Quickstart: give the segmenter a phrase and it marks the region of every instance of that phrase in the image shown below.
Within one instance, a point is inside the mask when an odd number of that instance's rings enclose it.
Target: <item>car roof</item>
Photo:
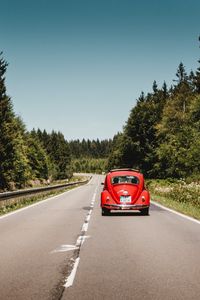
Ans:
[[[117,169],[112,169],[108,172],[112,172],[111,173],[113,172],[124,171],[130,171],[139,172],[139,170],[130,168],[119,168]]]
[[[124,168],[120,169],[116,169],[110,170],[108,174],[113,177],[113,176],[122,175],[130,175],[139,176],[143,176],[143,174],[139,172],[139,170],[128,168]]]

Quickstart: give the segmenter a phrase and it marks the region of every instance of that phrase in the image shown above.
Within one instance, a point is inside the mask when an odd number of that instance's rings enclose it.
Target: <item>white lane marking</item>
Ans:
[[[73,285],[74,280],[78,266],[80,259],[80,257],[76,258],[76,259],[71,273],[68,277],[65,284],[64,285],[65,288],[67,288]]]
[[[0,220],[11,216],[21,212],[30,208],[32,208],[47,202],[55,199],[65,194],[70,193],[78,189],[82,188],[82,186],[78,186],[80,187],[76,187],[68,191],[66,191],[58,195],[48,198],[44,200],[42,200],[38,202],[27,206],[20,209],[17,209],[17,210],[4,215],[0,216]]]
[[[91,202],[90,208],[91,208],[87,214],[82,227],[81,231],[82,233],[78,238],[75,245],[79,250],[78,256],[74,262],[74,264],[71,272],[69,276],[66,278],[64,286],[66,288],[71,287],[73,284],[78,266],[80,259],[80,253],[81,247],[83,244],[86,238],[89,238],[89,236],[85,236],[86,231],[87,232],[89,224],[89,220],[90,220],[94,205],[97,193],[97,190],[99,185],[98,184],[93,195]]]
[[[87,232],[88,228],[88,223],[84,223],[81,230],[83,232]]]
[[[199,224],[200,224],[200,221],[193,218],[189,216],[183,214],[172,209],[166,207],[162,205],[157,203],[157,202],[151,200],[151,204],[152,203],[157,206],[163,209],[173,213],[182,217],[186,219],[196,223]]]
[[[75,245],[62,245],[58,248],[50,252],[53,254],[54,253],[58,253],[63,252],[72,251],[76,250],[80,248],[80,246],[82,246],[84,242],[87,238],[90,238],[90,236],[85,236],[86,235],[82,236],[79,236],[77,240]]]
[[[86,235],[82,236],[79,236],[76,242],[76,248],[80,248],[80,246],[82,246],[85,240],[91,237],[89,236],[84,236]]]
[[[78,246],[72,245],[62,245],[57,249],[54,250],[50,253],[65,252],[70,251],[78,249]]]
[[[86,222],[90,222],[89,221],[91,217],[91,215],[87,215],[86,219],[85,220]]]
[[[91,215],[92,213],[92,209],[90,209],[90,212],[89,210],[88,215]]]
[[[93,177],[92,175],[90,181],[85,185],[90,185],[93,179]]]

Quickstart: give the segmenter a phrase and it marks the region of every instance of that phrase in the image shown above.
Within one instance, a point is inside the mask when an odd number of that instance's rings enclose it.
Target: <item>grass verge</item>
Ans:
[[[188,184],[182,180],[183,181],[161,180],[147,180],[147,186],[149,190],[151,195],[151,199],[167,207],[175,210],[184,214],[192,217],[200,221],[200,187],[199,183],[192,183]]]
[[[151,199],[156,202],[176,211],[182,213],[186,215],[194,218],[198,220],[200,220],[200,209],[189,203],[180,203],[169,198],[161,196],[156,195],[152,193],[151,194]]]

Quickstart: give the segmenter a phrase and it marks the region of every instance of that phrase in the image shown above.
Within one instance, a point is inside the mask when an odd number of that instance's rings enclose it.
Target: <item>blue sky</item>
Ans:
[[[154,79],[161,87],[165,79],[168,86],[172,84],[178,64],[182,61],[189,73],[191,69],[196,70],[200,56],[198,37],[200,33],[200,1],[162,0],[141,1],[129,0],[33,0],[10,0],[4,1],[0,0],[1,15],[0,20],[0,50],[9,64],[6,76],[7,91],[13,102],[15,112],[21,116],[28,129],[36,128],[60,131],[64,134],[67,140],[82,138],[97,139],[112,138],[117,132],[121,131],[127,120],[130,112],[141,92],[151,92]]]

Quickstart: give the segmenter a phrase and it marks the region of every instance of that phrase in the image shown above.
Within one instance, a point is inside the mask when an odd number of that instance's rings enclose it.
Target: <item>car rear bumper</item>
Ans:
[[[104,208],[111,210],[141,210],[149,207],[149,205],[142,205],[134,204],[136,205],[132,204],[105,204],[101,207]]]

